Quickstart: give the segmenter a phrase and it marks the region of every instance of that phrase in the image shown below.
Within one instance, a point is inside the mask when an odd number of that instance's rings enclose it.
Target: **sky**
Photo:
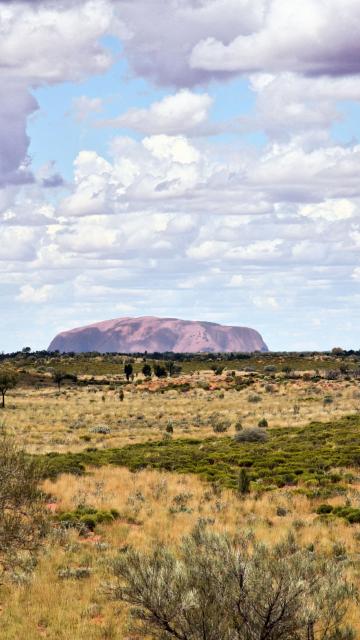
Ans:
[[[0,351],[46,348],[58,331],[116,317],[150,315],[213,321],[258,329],[271,350],[326,350],[335,347],[360,349],[360,0],[0,0]]]

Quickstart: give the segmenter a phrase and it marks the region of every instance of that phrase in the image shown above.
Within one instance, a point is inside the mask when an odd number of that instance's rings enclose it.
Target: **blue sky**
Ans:
[[[284,0],[182,0],[153,0],[151,8],[146,0],[103,0],[0,2],[0,233],[0,301],[0,350],[9,351],[28,346],[45,349],[57,331],[123,315],[152,315],[209,320],[259,329],[270,348],[277,350],[359,348],[360,291],[360,217],[359,213],[360,95],[358,44],[360,8],[355,0],[344,0],[341,14],[336,0],[303,0],[300,11]]]

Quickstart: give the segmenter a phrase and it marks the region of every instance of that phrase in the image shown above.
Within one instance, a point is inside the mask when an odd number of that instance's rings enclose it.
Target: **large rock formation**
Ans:
[[[208,352],[239,352],[268,351],[267,347],[259,333],[253,329],[242,327],[225,326],[209,322],[180,320],[171,318],[141,317],[137,318],[121,318],[97,323],[63,332],[57,335],[49,346],[49,351],[72,352],[85,352],[94,351],[102,353],[111,352],[125,353],[146,352],[163,352],[167,351],[185,353]]]

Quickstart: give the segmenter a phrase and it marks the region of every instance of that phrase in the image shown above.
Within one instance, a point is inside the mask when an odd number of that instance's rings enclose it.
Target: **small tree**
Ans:
[[[167,361],[166,360],[165,366],[166,370],[167,370],[170,377],[175,376],[180,374],[182,370],[182,367],[175,362],[171,360]]]
[[[24,452],[18,449],[11,438],[3,432],[0,435],[0,564],[6,566],[17,560],[19,555],[25,551],[32,553],[36,551],[47,531],[47,516],[44,504],[38,487],[39,471],[35,462]]]
[[[155,375],[159,378],[163,378],[167,377],[167,372],[166,368],[163,365],[157,364],[154,367],[154,371]]]
[[[146,378],[150,378],[152,375],[152,369],[150,364],[147,363],[146,362],[142,368],[142,372],[143,374]]]
[[[246,470],[246,469],[242,468],[239,473],[238,486],[239,493],[242,495],[246,494],[250,492],[250,479]]]
[[[131,363],[130,362],[126,362],[124,368],[124,373],[126,377],[127,381],[129,381],[133,374],[133,367]]]
[[[15,371],[9,370],[11,369],[5,369],[0,370],[0,393],[2,397],[1,408],[5,408],[5,397],[8,391],[16,386],[18,381],[18,377]]]
[[[53,375],[53,380],[55,384],[57,384],[59,392],[60,392],[62,382],[64,378],[63,374],[60,372],[55,372]]]
[[[53,378],[54,382],[58,385],[58,389],[60,392],[62,382],[66,380],[75,384],[76,384],[78,380],[76,374],[69,373],[63,372],[58,371],[53,374]]]

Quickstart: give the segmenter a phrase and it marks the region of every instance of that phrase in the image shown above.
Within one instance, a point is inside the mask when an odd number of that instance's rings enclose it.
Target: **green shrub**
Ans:
[[[158,543],[152,551],[144,553],[131,548],[117,558],[113,564],[115,580],[113,595],[122,601],[130,604],[132,620],[137,625],[132,630],[137,637],[150,637],[156,640],[220,640],[265,638],[269,640],[311,638],[321,640],[349,640],[354,637],[345,625],[350,602],[356,599],[353,588],[347,581],[338,559],[326,562],[313,551],[300,548],[291,535],[284,543],[268,548],[243,536],[235,540],[225,535],[209,533],[204,526],[198,526],[190,536],[184,539],[180,550],[175,552]]]
[[[215,412],[209,416],[209,421],[215,433],[225,433],[229,429],[231,425],[231,421],[227,418],[225,418],[222,414]]]
[[[62,454],[54,453],[34,457],[44,477],[54,478],[60,473],[84,474],[86,468],[112,464],[126,467],[133,471],[148,467],[184,473],[196,473],[202,478],[237,490],[239,469],[250,468],[252,481],[261,481],[261,485],[265,490],[286,484],[286,478],[290,477],[293,484],[301,484],[298,490],[311,498],[326,498],[346,492],[346,475],[339,476],[342,482],[338,482],[334,469],[355,467],[360,466],[360,416],[352,415],[326,423],[315,422],[299,427],[292,426],[279,428],[257,429],[266,439],[260,447],[258,442],[237,442],[233,438],[223,437],[202,439],[184,438],[133,444],[117,449],[98,449],[89,447],[83,452]]]
[[[268,438],[267,433],[262,430],[258,428],[246,428],[241,431],[236,433],[234,437],[235,441],[239,443],[241,442],[262,443],[266,442]]]
[[[81,504],[76,510],[59,514],[56,517],[58,521],[66,528],[76,528],[81,529],[85,528],[91,531],[94,531],[97,525],[101,523],[110,523],[119,517],[119,513],[115,508],[108,511],[100,510],[90,507]]]
[[[250,489],[250,479],[246,469],[241,469],[240,471],[238,483],[238,489],[239,493],[243,495],[249,493]]]
[[[322,504],[317,508],[316,513],[320,515],[324,515],[329,514],[333,512],[333,508],[331,505],[327,504]]]
[[[98,522],[97,517],[94,515],[86,514],[88,515],[82,515],[79,519],[75,518],[72,522],[72,526],[74,526],[83,525],[83,526],[91,531],[94,531]]]

